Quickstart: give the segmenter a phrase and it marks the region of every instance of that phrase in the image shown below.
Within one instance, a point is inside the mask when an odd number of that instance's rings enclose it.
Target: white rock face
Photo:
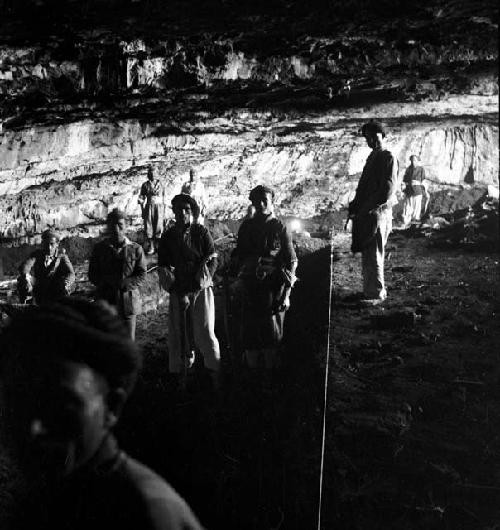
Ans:
[[[16,238],[42,231],[48,224],[64,229],[102,223],[110,207],[119,206],[139,223],[140,211],[137,200],[140,185],[145,180],[148,163],[153,165],[165,185],[165,208],[168,215],[171,196],[178,193],[191,167],[196,167],[210,197],[208,216],[221,219],[240,218],[246,213],[249,190],[259,182],[275,187],[279,214],[308,218],[345,207],[356,188],[358,179],[370,150],[357,132],[368,118],[382,119],[388,126],[387,146],[399,160],[401,176],[411,154],[418,154],[431,182],[431,191],[447,186],[473,185],[498,187],[498,124],[468,111],[467,121],[461,115],[467,109],[495,111],[497,102],[484,96],[474,103],[462,97],[458,102],[451,101],[400,107],[380,105],[370,113],[363,109],[352,109],[349,113],[336,111],[308,116],[279,116],[268,113],[233,112],[231,116],[214,117],[204,116],[182,126],[134,119],[111,120],[104,117],[54,125],[32,126],[3,132],[0,136],[0,231],[1,237]],[[428,117],[436,112],[447,119]],[[457,117],[450,116],[445,110],[451,108]]]

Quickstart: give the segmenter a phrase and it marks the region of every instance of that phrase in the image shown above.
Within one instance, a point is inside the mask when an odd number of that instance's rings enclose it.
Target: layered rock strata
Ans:
[[[380,105],[372,110],[353,109],[295,116],[289,114],[236,112],[219,118],[201,117],[191,123],[177,124],[132,119],[113,121],[87,119],[59,125],[28,127],[5,131],[0,138],[0,236],[13,239],[39,232],[50,224],[63,229],[102,223],[109,209],[117,205],[138,222],[141,213],[137,202],[140,185],[145,179],[147,165],[152,164],[164,184],[166,213],[172,196],[179,192],[190,167],[196,167],[210,197],[208,216],[217,219],[240,218],[246,210],[249,190],[258,183],[267,183],[276,189],[278,209],[282,215],[308,218],[345,207],[354,190],[369,150],[359,135],[360,125],[369,118],[380,118],[389,126],[388,148],[397,156],[402,174],[410,154],[418,154],[431,182],[431,191],[445,187],[498,185],[498,159],[494,152],[498,141],[498,129],[491,99],[485,96],[440,103],[406,105],[404,109],[392,104]],[[476,109],[482,105],[485,113],[460,115],[465,103]],[[460,114],[455,117],[445,110]]]

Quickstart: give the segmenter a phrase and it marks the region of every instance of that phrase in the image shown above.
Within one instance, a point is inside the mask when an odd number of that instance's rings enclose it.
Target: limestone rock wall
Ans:
[[[136,226],[141,226],[137,195],[150,163],[164,182],[166,214],[172,196],[179,191],[190,167],[196,168],[210,196],[209,216],[220,219],[236,219],[246,212],[248,191],[259,182],[275,187],[279,214],[310,218],[344,208],[354,191],[368,151],[358,132],[364,121],[374,118],[384,121],[391,131],[387,145],[398,158],[402,173],[410,154],[419,154],[435,191],[445,187],[498,185],[498,39],[494,5],[469,1],[415,3],[410,11],[401,5],[380,6],[378,1],[320,3],[272,2],[267,10],[253,2],[203,2],[207,11],[188,3],[127,2],[113,1],[59,3],[23,1],[6,3],[6,14],[0,21],[0,234],[4,244],[16,244],[51,225],[73,234],[98,232],[110,207],[122,207]],[[214,6],[228,10],[222,19]]]
[[[309,218],[345,207],[355,189],[369,150],[357,132],[369,115],[363,110],[350,112],[349,119],[337,113],[304,116],[240,113],[229,117],[205,118],[175,128],[167,124],[133,119],[114,121],[84,119],[77,122],[46,126],[32,126],[3,132],[0,139],[0,237],[15,239],[43,231],[49,224],[64,229],[90,233],[103,222],[109,209],[115,206],[122,207],[136,224],[140,225],[140,212],[137,200],[140,185],[145,180],[147,164],[152,164],[165,186],[165,214],[170,215],[170,198],[181,189],[190,167],[196,167],[210,197],[208,216],[219,219],[238,218],[244,215],[248,202],[248,191],[258,183],[267,183],[276,189],[279,214]],[[431,191],[444,187],[498,185],[498,126],[493,119],[485,121],[484,116],[448,118],[444,121],[429,119],[427,107],[418,120],[406,106],[407,116],[392,117],[390,107],[384,110],[379,106],[377,113],[389,126],[388,148],[397,156],[402,174],[411,153],[419,155],[431,182]]]

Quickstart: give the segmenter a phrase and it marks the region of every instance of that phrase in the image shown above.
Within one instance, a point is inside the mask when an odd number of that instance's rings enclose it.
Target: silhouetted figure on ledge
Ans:
[[[13,319],[0,336],[0,372],[3,430],[8,436],[7,443],[24,477],[28,490],[19,500],[12,530],[88,530],[92,529],[149,530],[197,530],[201,527],[185,501],[158,475],[120,450],[111,432],[118,421],[124,404],[133,388],[140,365],[140,354],[123,324],[104,302],[92,303],[87,300],[69,299],[46,306],[33,306]]]
[[[147,181],[142,184],[139,197],[139,203],[141,207],[144,230],[144,234],[147,241],[147,254],[153,254],[157,249],[158,240],[161,234],[162,218],[161,208],[163,205],[163,191],[161,183],[159,179],[155,178],[153,168],[149,165],[147,175]]]

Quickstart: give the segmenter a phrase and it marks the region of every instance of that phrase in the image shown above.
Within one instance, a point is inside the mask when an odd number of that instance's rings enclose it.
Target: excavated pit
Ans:
[[[491,530],[498,525],[500,394],[497,350],[499,342],[498,117],[497,8],[494,2],[434,1],[409,7],[397,3],[362,1],[323,3],[254,3],[208,0],[204,2],[72,2],[69,10],[56,2],[0,1],[7,15],[0,22],[0,303],[16,303],[15,282],[18,264],[39,244],[43,229],[55,225],[77,270],[76,295],[93,296],[86,275],[91,248],[103,235],[106,213],[117,205],[128,214],[130,238],[143,242],[137,194],[151,164],[165,187],[165,215],[171,216],[169,202],[194,166],[209,194],[208,222],[221,259],[216,279],[216,331],[222,346],[225,383],[220,399],[207,398],[207,382],[199,371],[184,393],[174,389],[166,368],[168,296],[158,285],[155,256],[148,258],[149,270],[143,293],[146,311],[139,317],[137,334],[144,353],[144,369],[117,432],[124,448],[167,478],[188,500],[206,528],[300,530],[317,527],[325,362],[329,354],[322,520],[321,528]],[[224,273],[241,219],[247,211],[249,190],[260,182],[275,188],[277,214],[288,222],[299,219],[306,233],[294,235],[300,262],[282,349],[282,367],[271,389],[246,375],[225,311]],[[343,228],[348,201],[352,198],[369,150],[359,132],[361,125],[371,118],[383,121],[389,129],[387,145],[397,158],[401,176],[411,154],[417,154],[427,172],[431,199],[424,224],[393,232],[387,245],[386,278],[390,297],[383,307],[363,310],[343,301],[361,286],[359,257],[350,255],[350,236]],[[19,477],[0,449],[0,528],[7,528]],[[396,225],[402,210],[402,196],[393,211]],[[330,279],[334,290],[329,307]]]

